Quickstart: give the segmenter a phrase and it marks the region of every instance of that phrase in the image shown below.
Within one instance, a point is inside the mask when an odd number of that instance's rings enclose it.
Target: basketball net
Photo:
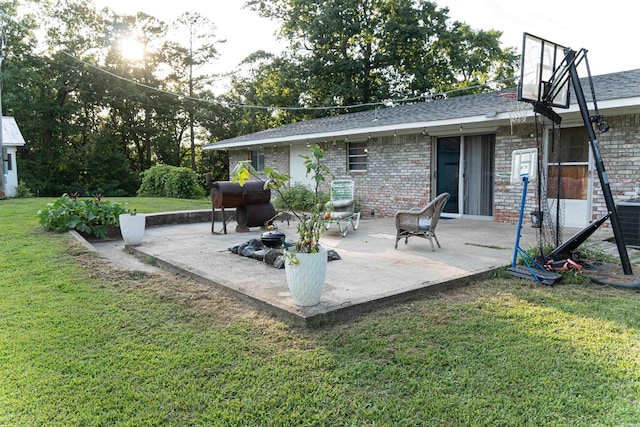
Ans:
[[[530,103],[518,101],[516,92],[507,92],[499,95],[502,99],[503,104],[509,114],[511,129],[511,134],[513,134],[513,130],[514,124],[522,123],[526,121],[527,113],[532,107]]]

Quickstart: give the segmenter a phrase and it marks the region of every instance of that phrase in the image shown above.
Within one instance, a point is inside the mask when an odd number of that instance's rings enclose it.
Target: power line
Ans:
[[[387,107],[399,104],[421,100],[428,100],[439,97],[446,97],[451,94],[463,91],[473,90],[488,87],[493,84],[505,83],[515,80],[516,78],[503,79],[458,89],[454,89],[438,93],[428,93],[413,97],[347,105],[313,106],[303,106],[297,107],[256,105],[206,99],[180,94],[155,87],[121,76],[108,70],[81,59],[70,53],[60,49],[61,53],[78,62],[86,66],[115,78],[146,89],[174,97],[180,100],[186,100],[229,108],[259,109],[272,111],[276,110],[289,111],[320,111],[356,109],[368,107],[383,106]],[[0,11],[0,15],[4,16],[13,22],[13,23],[26,31],[30,32],[32,31],[12,19],[12,17]]]
[[[79,62],[87,66],[121,80],[138,86],[182,99],[192,100],[192,101],[227,107],[270,110],[297,111],[321,111],[341,109],[352,109],[377,106],[390,106],[423,99],[429,99],[437,97],[446,97],[447,95],[459,92],[477,89],[495,84],[503,83],[513,81],[516,77],[487,82],[486,83],[437,93],[430,93],[412,97],[365,103],[346,105],[331,105],[333,106],[302,107],[265,106],[228,102],[208,100],[175,93],[141,83],[119,75],[87,62],[68,53],[62,50],[62,53]]]

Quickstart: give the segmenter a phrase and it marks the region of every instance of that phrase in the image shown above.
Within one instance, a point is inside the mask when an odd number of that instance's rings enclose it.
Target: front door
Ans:
[[[560,224],[569,227],[584,228],[590,221],[589,209],[592,184],[591,178],[591,152],[589,148],[589,143],[584,127],[562,129],[560,133],[560,140],[555,142],[552,136],[548,144],[548,202],[553,219],[560,214]],[[560,210],[556,209],[560,200]]]
[[[458,200],[459,188],[460,184],[459,180],[460,160],[461,151],[460,146],[460,137],[446,137],[437,139],[436,155],[437,161],[436,194],[433,198],[441,193],[448,192],[450,197],[444,209],[443,213],[456,214],[460,213]]]

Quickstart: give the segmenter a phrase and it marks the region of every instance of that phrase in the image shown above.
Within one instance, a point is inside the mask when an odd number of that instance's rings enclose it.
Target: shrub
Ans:
[[[198,199],[205,196],[205,192],[198,182],[198,177],[197,173],[188,168],[165,165],[156,165],[141,173],[142,181],[141,185],[137,193],[141,196],[147,196],[168,197],[184,199]]]
[[[125,213],[130,213],[124,204],[103,201],[100,196],[86,199],[82,199],[64,194],[64,195],[37,212],[41,223],[48,231],[64,232],[70,230],[75,230],[102,238],[106,237],[107,226],[119,226],[119,215]]]
[[[33,197],[33,193],[31,190],[24,181],[19,181],[17,188],[16,198],[29,198]]]
[[[173,167],[166,183],[167,195],[170,197],[182,199],[198,199],[203,198],[205,194],[204,189],[200,186],[197,173],[188,168],[182,167]]]
[[[273,205],[278,209],[290,209],[302,212],[308,212],[312,210],[314,201],[314,192],[308,187],[299,183],[295,184],[282,190],[281,189],[281,194],[277,194]],[[329,194],[324,192],[319,192],[318,197],[323,204],[329,201]]]
[[[138,195],[145,196],[155,196],[162,197],[166,196],[166,182],[171,171],[172,166],[162,165],[158,165],[150,168],[141,173],[142,182],[137,192]]]

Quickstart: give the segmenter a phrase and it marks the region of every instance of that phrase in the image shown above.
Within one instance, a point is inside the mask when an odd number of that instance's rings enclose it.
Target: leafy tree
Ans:
[[[298,62],[286,55],[276,56],[262,51],[258,51],[247,57],[240,65],[240,70],[232,79],[232,88],[225,96],[225,101],[233,106],[231,124],[233,133],[238,134],[250,133],[298,121],[326,115],[326,110],[311,110],[304,108],[309,105],[305,97],[307,86],[304,80],[299,79],[301,73]]]
[[[217,44],[223,42],[215,40],[215,26],[202,14],[186,12],[177,19],[174,25],[179,34],[186,37],[183,44],[177,41],[166,42],[164,48],[164,61],[171,69],[168,79],[174,92],[189,96],[184,104],[188,119],[188,124],[190,143],[190,151],[191,169],[196,171],[196,151],[195,147],[196,129],[196,113],[197,105],[193,100],[210,80],[212,76],[201,72],[202,67],[218,57]]]
[[[123,196],[135,194],[140,184],[140,175],[134,172],[126,155],[118,146],[118,139],[112,135],[103,133],[92,138],[86,149],[86,169],[81,175],[82,179],[81,184],[89,195],[100,194],[112,196]]]
[[[106,76],[102,79],[110,113],[111,129],[115,129],[120,135],[124,150],[129,152],[134,170],[141,172],[152,165],[154,147],[160,138],[158,121],[162,122],[166,116],[158,112],[158,108],[167,108],[173,101],[152,89],[161,86],[161,79],[158,75],[161,62],[160,50],[168,28],[167,24],[149,15],[140,12],[132,16],[112,15],[109,27],[108,49],[105,61],[106,67],[116,75],[140,84],[126,82],[113,76]],[[131,39],[140,43],[144,54],[139,59],[125,58],[119,42],[124,39]]]
[[[69,55],[92,57],[96,41],[101,37],[97,31],[88,31],[86,25],[91,25],[98,20],[94,10],[81,1],[71,1],[46,7],[42,10],[47,19],[29,15],[24,19],[11,22],[23,30],[23,41],[11,39],[12,53],[6,72],[10,85],[5,86],[7,112],[15,116],[26,138],[28,149],[20,152],[23,162],[32,170],[26,171],[25,176],[37,177],[37,186],[28,181],[29,187],[39,190],[46,195],[75,190],[80,186],[77,170],[83,161],[80,154],[91,124],[88,113],[81,100],[83,88],[90,87],[85,67]],[[41,51],[37,50],[34,34],[24,28],[35,28],[35,22],[56,23],[45,28],[46,42],[51,48]]]
[[[442,92],[469,84],[467,78],[479,83],[508,75],[515,65],[516,59],[512,49],[499,49],[500,31],[473,31],[468,25],[457,22],[450,23],[447,9],[425,0],[248,0],[247,5],[263,16],[282,20],[281,34],[289,43],[289,55],[298,66],[299,76],[308,89],[300,94],[300,99],[308,105],[349,105],[420,96],[427,92]]]

